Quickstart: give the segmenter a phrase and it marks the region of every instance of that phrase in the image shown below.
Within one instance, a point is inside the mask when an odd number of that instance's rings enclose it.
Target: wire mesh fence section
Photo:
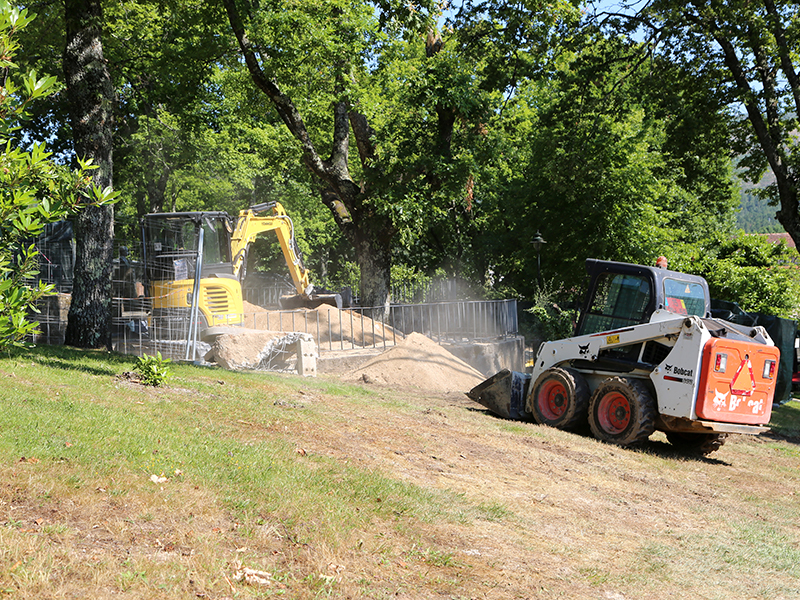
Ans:
[[[391,285],[391,295],[394,302],[398,304],[419,304],[458,301],[483,300],[485,296],[480,286],[461,278],[456,277],[452,278],[437,278],[424,283],[396,284]]]
[[[354,308],[341,310],[325,305],[316,308],[288,311],[260,309],[238,315],[238,324],[226,331],[232,332],[252,330],[305,333],[314,337],[320,352],[392,347],[410,333],[418,332],[438,341],[470,342],[518,336],[517,300],[498,301],[473,301],[408,305],[392,305],[388,311],[381,308]],[[113,304],[112,330],[115,350],[136,355],[160,353],[169,358],[182,359],[191,353],[191,360],[201,359],[211,346],[202,342],[202,332],[210,325],[207,318],[199,312],[195,328],[191,327],[191,313],[186,307],[154,308],[156,297],[114,298]],[[69,296],[61,294],[42,300],[39,312],[31,315],[39,324],[40,332],[30,340],[37,343],[62,344],[69,307]],[[197,336],[189,336],[193,329],[198,332]]]
[[[517,305],[516,300],[502,300],[498,301],[462,301],[407,305],[391,305],[391,319],[392,327],[406,335],[412,332],[422,333],[439,341],[477,341],[507,337],[515,337],[518,333]]]
[[[340,350],[373,347],[383,347],[396,344],[397,338],[396,332],[382,320],[373,319],[364,309],[351,309],[341,310],[327,305],[323,305],[314,309],[303,309],[290,311],[270,310],[263,310],[247,312],[243,314],[243,326],[247,329],[306,333],[313,336],[321,350],[332,349]]]
[[[516,300],[478,301],[421,304],[415,305],[392,305],[388,312],[379,308],[354,308],[343,310],[325,306],[311,310],[289,311],[263,311],[244,313],[243,326],[250,329],[282,331],[296,331],[310,334],[316,339],[321,351],[326,351],[385,347],[394,345],[404,337],[414,331],[440,341],[477,341],[518,336],[517,305]]]

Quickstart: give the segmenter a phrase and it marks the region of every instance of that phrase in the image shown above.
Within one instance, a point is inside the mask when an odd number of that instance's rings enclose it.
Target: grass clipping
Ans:
[[[369,360],[357,369],[345,375],[342,380],[398,387],[414,388],[434,392],[464,392],[472,388],[485,379],[481,373],[424,335],[417,333],[412,333],[394,347]]]

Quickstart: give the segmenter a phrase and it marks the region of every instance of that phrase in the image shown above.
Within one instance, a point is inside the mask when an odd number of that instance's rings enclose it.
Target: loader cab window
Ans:
[[[705,295],[703,287],[697,283],[682,281],[666,277],[663,281],[664,289],[665,309],[676,314],[688,316],[693,315],[705,317]]]
[[[621,328],[645,322],[649,316],[646,312],[651,301],[652,295],[650,280],[642,276],[628,274],[602,273],[597,279],[594,296],[583,320],[581,330],[576,333],[582,335]]]

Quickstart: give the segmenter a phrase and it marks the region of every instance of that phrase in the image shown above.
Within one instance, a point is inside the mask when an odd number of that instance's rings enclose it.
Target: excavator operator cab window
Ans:
[[[705,312],[705,295],[703,287],[699,284],[670,278],[663,279],[665,303],[664,308],[670,312],[685,316],[694,315],[703,317]]]
[[[603,273],[598,276],[595,288],[595,294],[583,321],[582,329],[576,335],[582,335],[611,330],[638,324],[647,320],[646,312],[652,297],[650,279],[638,275],[613,273]]]
[[[230,262],[230,243],[227,232],[222,221],[218,219],[204,219],[202,224],[204,231],[204,257],[203,255],[204,264],[210,265]]]

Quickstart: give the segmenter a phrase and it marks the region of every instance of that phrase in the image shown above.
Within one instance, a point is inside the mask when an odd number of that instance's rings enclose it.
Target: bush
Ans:
[[[138,372],[141,376],[143,384],[155,387],[159,387],[164,384],[171,373],[167,364],[171,362],[170,359],[163,359],[159,351],[156,356],[151,356],[144,354],[138,358],[138,364],[134,367],[134,371]]]
[[[535,289],[532,300],[533,306],[525,311],[531,318],[527,325],[526,337],[532,338],[539,341],[549,341],[567,338],[573,335],[575,323],[578,315],[578,310],[574,308],[562,308],[566,295],[563,289],[557,286],[553,280],[546,281]]]

